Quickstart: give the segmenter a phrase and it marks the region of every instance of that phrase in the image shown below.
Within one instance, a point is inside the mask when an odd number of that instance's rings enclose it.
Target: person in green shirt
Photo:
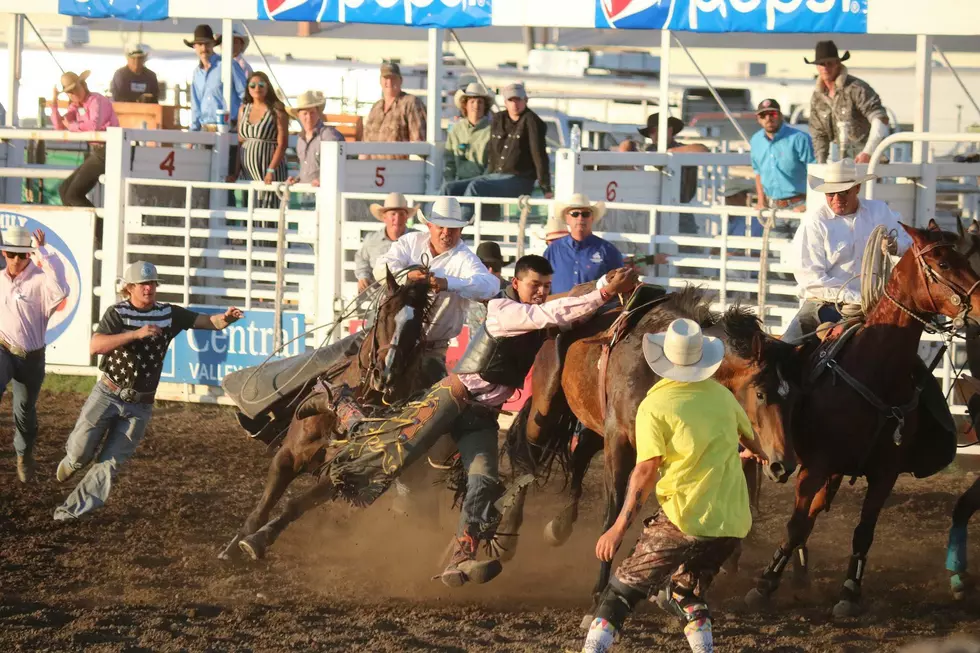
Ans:
[[[455,94],[455,102],[463,117],[452,125],[447,136],[442,189],[440,195],[458,196],[462,195],[471,179],[485,174],[487,165],[488,147],[490,136],[489,108],[494,98],[481,83],[473,82]]]
[[[724,342],[704,335],[696,321],[681,318],[672,322],[665,333],[644,335],[643,353],[652,370],[661,377],[640,404],[636,419],[637,464],[631,475],[622,512],[612,527],[598,539],[596,554],[601,561],[611,561],[648,496],[655,488],[661,511],[644,521],[644,528],[633,550],[617,569],[601,598],[582,653],[603,653],[610,649],[626,618],[640,601],[656,596],[683,619],[686,638],[694,653],[713,652],[710,614],[703,595],[722,563],[729,557],[751,528],[748,493],[740,462],[739,444],[745,447],[744,456],[763,461],[767,459],[754,437],[749,418],[731,393],[712,378],[724,357]]]

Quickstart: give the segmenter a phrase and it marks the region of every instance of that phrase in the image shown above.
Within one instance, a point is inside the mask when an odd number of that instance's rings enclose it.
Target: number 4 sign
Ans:
[[[169,177],[173,177],[174,172],[175,168],[175,152],[171,149],[167,155],[159,165],[160,170],[166,171]]]

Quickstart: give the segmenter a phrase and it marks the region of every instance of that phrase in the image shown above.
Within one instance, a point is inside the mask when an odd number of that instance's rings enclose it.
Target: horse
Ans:
[[[835,617],[854,616],[860,612],[861,586],[878,516],[900,473],[919,468],[922,458],[939,450],[921,435],[940,425],[917,401],[925,379],[915,371],[922,365],[916,351],[923,328],[932,324],[925,318],[941,314],[955,319],[954,325],[980,316],[980,276],[971,268],[969,260],[957,250],[958,236],[941,231],[933,220],[926,230],[903,226],[913,243],[897,264],[884,288],[883,297],[869,312],[863,324],[846,331],[838,325],[821,344],[801,350],[800,380],[803,390],[793,409],[791,425],[792,443],[801,465],[797,481],[794,511],[787,524],[787,535],[745,602],[754,609],[764,605],[778,586],[787,562],[799,548],[802,553],[820,511],[828,510],[844,476],[865,476],[868,482],[859,523],[855,529],[847,575],[833,612]]]
[[[743,405],[770,458],[765,474],[784,483],[796,467],[792,449],[785,446],[782,408],[790,399],[791,389],[783,377],[782,365],[796,360],[793,346],[766,336],[757,318],[747,310],[736,306],[720,317],[709,310],[710,297],[699,288],[689,287],[668,296],[642,316],[624,338],[611,349],[604,377],[600,377],[598,365],[603,346],[609,342],[606,332],[620,309],[600,316],[560,337],[567,350],[563,360],[554,341],[545,342],[532,367],[532,396],[509,429],[506,448],[516,473],[530,472],[546,479],[556,458],[570,471],[571,499],[558,516],[547,524],[544,537],[553,545],[561,545],[570,535],[577,516],[584,477],[593,456],[603,450],[606,505],[603,530],[610,528],[623,506],[629,476],[635,464],[635,416],[640,403],[658,378],[648,366],[641,351],[642,334],[663,331],[673,319],[684,317],[696,320],[708,333],[726,339],[726,356],[715,378],[729,388]],[[514,555],[526,491],[519,493],[502,518],[498,531],[498,544],[506,559]],[[602,562],[593,594],[593,610],[610,577],[612,563]],[[569,445],[577,420],[585,426],[573,448]],[[605,416],[597,392],[607,394]]]
[[[361,403],[367,404],[406,398],[424,387],[424,375],[420,370],[424,348],[424,332],[432,302],[429,285],[424,280],[399,285],[389,270],[383,289],[385,295],[379,304],[375,321],[362,340],[355,356],[351,357],[340,373],[326,380],[333,385],[345,384],[355,389],[355,395]],[[290,523],[326,498],[316,486],[287,502],[283,514],[274,521],[275,528],[262,530],[267,524],[271,512],[291,482],[304,473],[315,471],[324,460],[328,443],[334,433],[333,426],[323,415],[301,416],[302,404],[291,419],[287,432],[270,465],[265,487],[258,503],[239,531],[218,556],[224,560],[236,559],[243,552],[253,559],[261,558],[274,537],[269,531],[275,531],[276,536]]]

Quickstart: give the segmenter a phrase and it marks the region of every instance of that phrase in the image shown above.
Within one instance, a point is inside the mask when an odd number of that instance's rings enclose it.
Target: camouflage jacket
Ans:
[[[842,67],[842,71],[835,81],[836,91],[832,99],[822,82],[818,79],[811,100],[809,126],[817,163],[827,163],[831,143],[839,141],[839,125],[843,122],[847,123],[847,141],[840,158],[848,157],[853,158],[863,150],[869,136],[871,121],[875,118],[885,119],[887,115],[878,95],[866,82],[848,74],[846,67]]]

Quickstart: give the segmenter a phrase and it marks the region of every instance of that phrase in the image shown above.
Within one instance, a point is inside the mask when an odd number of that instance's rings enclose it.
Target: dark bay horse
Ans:
[[[424,348],[424,331],[431,305],[430,288],[424,280],[400,285],[389,271],[383,290],[385,294],[378,307],[375,321],[361,343],[357,353],[339,375],[328,380],[331,385],[345,384],[355,389],[359,401],[364,404],[378,403],[383,397],[390,400],[406,398],[424,387],[424,376],[420,370]],[[323,462],[334,424],[321,414],[305,418],[293,417],[282,443],[271,462],[263,495],[241,529],[219,555],[221,559],[236,559],[242,550],[254,559],[261,558],[273,538],[253,537],[269,520],[270,513],[292,481],[304,473],[313,472]],[[289,524],[324,499],[318,487],[314,488],[288,501],[282,515],[275,520],[276,535]]]
[[[606,504],[603,531],[613,524],[623,505],[629,476],[635,464],[635,416],[640,402],[659,379],[648,366],[641,351],[642,334],[661,332],[677,317],[695,319],[708,333],[726,339],[726,356],[715,378],[732,390],[748,414],[770,458],[767,474],[784,483],[796,467],[792,449],[784,446],[782,405],[788,401],[791,391],[780,366],[796,362],[794,347],[765,335],[756,317],[744,309],[732,308],[722,318],[710,311],[710,296],[698,288],[687,288],[671,295],[649,311],[611,351],[604,379],[599,378],[598,363],[603,344],[608,343],[606,331],[621,309],[595,318],[586,324],[561,336],[568,349],[562,361],[554,341],[545,342],[535,361],[532,379],[532,396],[508,432],[508,451],[516,473],[531,472],[543,477],[556,458],[570,457],[564,461],[571,474],[571,501],[546,528],[546,539],[557,546],[569,538],[577,515],[584,477],[593,455],[603,450]],[[522,493],[505,513],[498,531],[498,542],[506,557],[514,555],[526,494]],[[612,563],[602,562],[593,597],[594,601],[608,583]],[[568,446],[577,420],[585,427],[572,452]],[[607,392],[607,412],[603,416],[597,392]]]
[[[803,393],[793,409],[792,441],[802,467],[797,480],[794,512],[787,525],[787,536],[747,599],[750,606],[762,605],[778,587],[781,575],[794,552],[805,545],[820,511],[828,509],[844,476],[864,476],[869,481],[858,524],[854,532],[848,573],[833,615],[840,617],[855,615],[860,609],[861,584],[878,516],[901,471],[911,471],[920,457],[937,450],[943,442],[926,440],[930,416],[917,400],[924,383],[916,374],[919,363],[917,348],[921,334],[932,315],[977,319],[980,314],[980,277],[957,247],[958,237],[941,231],[933,220],[925,231],[904,226],[913,243],[896,266],[885,288],[884,295],[846,346],[831,355],[827,353],[844,331],[837,327],[821,346],[803,351],[802,377]]]

